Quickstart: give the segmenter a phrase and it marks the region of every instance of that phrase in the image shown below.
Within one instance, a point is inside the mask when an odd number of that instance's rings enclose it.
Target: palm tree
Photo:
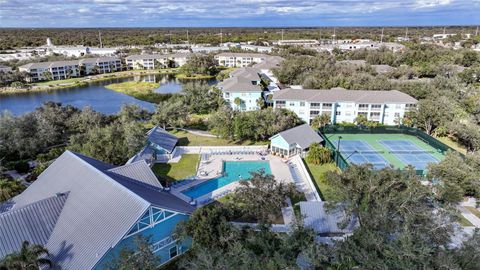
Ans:
[[[321,115],[317,115],[312,121],[311,126],[316,129],[324,127],[326,125],[330,124],[330,115],[326,114],[319,114]]]
[[[4,259],[0,261],[0,269],[4,268],[5,269],[17,270],[44,269],[47,265],[49,269],[52,267],[52,261],[46,258],[49,254],[47,249],[41,245],[32,245],[27,241],[23,241],[20,251],[9,254]]]

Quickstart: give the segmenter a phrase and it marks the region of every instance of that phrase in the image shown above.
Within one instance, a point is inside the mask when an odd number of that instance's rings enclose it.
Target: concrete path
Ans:
[[[285,226],[290,230],[292,227],[295,221],[295,215],[290,198],[288,198],[287,197],[286,202],[288,206],[286,207],[281,208],[281,210]]]
[[[469,210],[462,206],[458,206],[458,210],[461,212],[462,216],[466,218],[469,222],[473,224],[475,227],[480,228],[480,218],[479,218],[469,211]]]
[[[205,137],[217,138],[217,136],[212,134],[209,132],[201,130],[193,129],[179,128],[179,129],[187,132],[192,134],[200,136]]]

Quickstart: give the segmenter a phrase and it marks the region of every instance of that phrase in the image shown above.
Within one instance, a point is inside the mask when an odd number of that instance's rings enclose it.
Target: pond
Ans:
[[[65,105],[71,105],[80,108],[88,106],[99,112],[106,114],[113,114],[118,112],[123,104],[135,104],[152,112],[155,108],[154,104],[136,99],[130,96],[104,88],[107,84],[136,80],[140,81],[157,82],[161,84],[159,88],[154,91],[158,93],[179,93],[183,86],[190,80],[182,80],[176,79],[174,75],[160,74],[151,74],[153,75],[138,76],[126,78],[119,78],[99,82],[91,83],[89,85],[45,92],[24,93],[18,94],[0,96],[0,112],[7,110],[15,115],[19,115],[33,111],[47,101],[59,102]],[[195,83],[207,83],[212,86],[218,82],[214,79],[208,80],[195,80]]]

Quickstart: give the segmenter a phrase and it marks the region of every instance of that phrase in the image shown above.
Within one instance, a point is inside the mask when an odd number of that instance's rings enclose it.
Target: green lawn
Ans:
[[[133,97],[137,99],[145,101],[154,103],[158,103],[168,98],[171,95],[156,93],[153,91],[157,88],[161,86],[159,83],[149,82],[129,81],[127,82],[117,83],[106,85],[105,88],[118,92],[120,92]]]
[[[339,171],[339,170],[334,163],[329,163],[321,165],[317,165],[309,163],[304,159],[304,163],[307,169],[314,180],[314,183],[319,193],[323,200],[328,201],[335,199],[335,195],[332,188],[326,181],[325,177],[327,172],[333,171]]]
[[[447,145],[452,148],[461,153],[464,154],[466,153],[466,149],[465,147],[461,145],[457,142],[448,137],[437,137],[436,139]]]
[[[47,81],[32,83],[32,85],[37,86],[43,86],[56,85],[73,83],[82,81],[86,78],[78,77],[80,78],[73,78],[61,80],[57,80]]]
[[[195,74],[188,76],[187,75],[183,73],[180,73],[176,75],[176,78],[181,79],[193,79],[191,80],[200,79],[210,79],[215,77],[216,76],[200,74]]]
[[[154,165],[152,169],[155,174],[160,180],[173,181],[180,180],[185,178],[196,174],[197,166],[199,159],[199,154],[184,154],[178,163],[158,163]]]
[[[231,141],[224,139],[212,137],[208,137],[196,135],[182,130],[171,130],[173,131],[168,131],[178,137],[179,139],[178,145],[183,146],[227,146],[250,145],[264,145],[269,143],[267,141],[259,142],[253,142],[248,140],[239,142],[237,141]]]
[[[473,214],[479,218],[480,218],[480,211],[474,207],[466,206],[464,207],[467,209]]]

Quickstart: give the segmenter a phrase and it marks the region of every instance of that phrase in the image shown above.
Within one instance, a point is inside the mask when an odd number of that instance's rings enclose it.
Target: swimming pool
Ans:
[[[256,172],[262,170],[267,174],[271,174],[270,166],[268,161],[223,161],[223,171],[224,175],[220,177],[209,180],[198,185],[192,187],[182,192],[184,195],[188,196],[193,199],[195,199],[205,195],[215,190],[234,182],[250,178],[250,172]]]

